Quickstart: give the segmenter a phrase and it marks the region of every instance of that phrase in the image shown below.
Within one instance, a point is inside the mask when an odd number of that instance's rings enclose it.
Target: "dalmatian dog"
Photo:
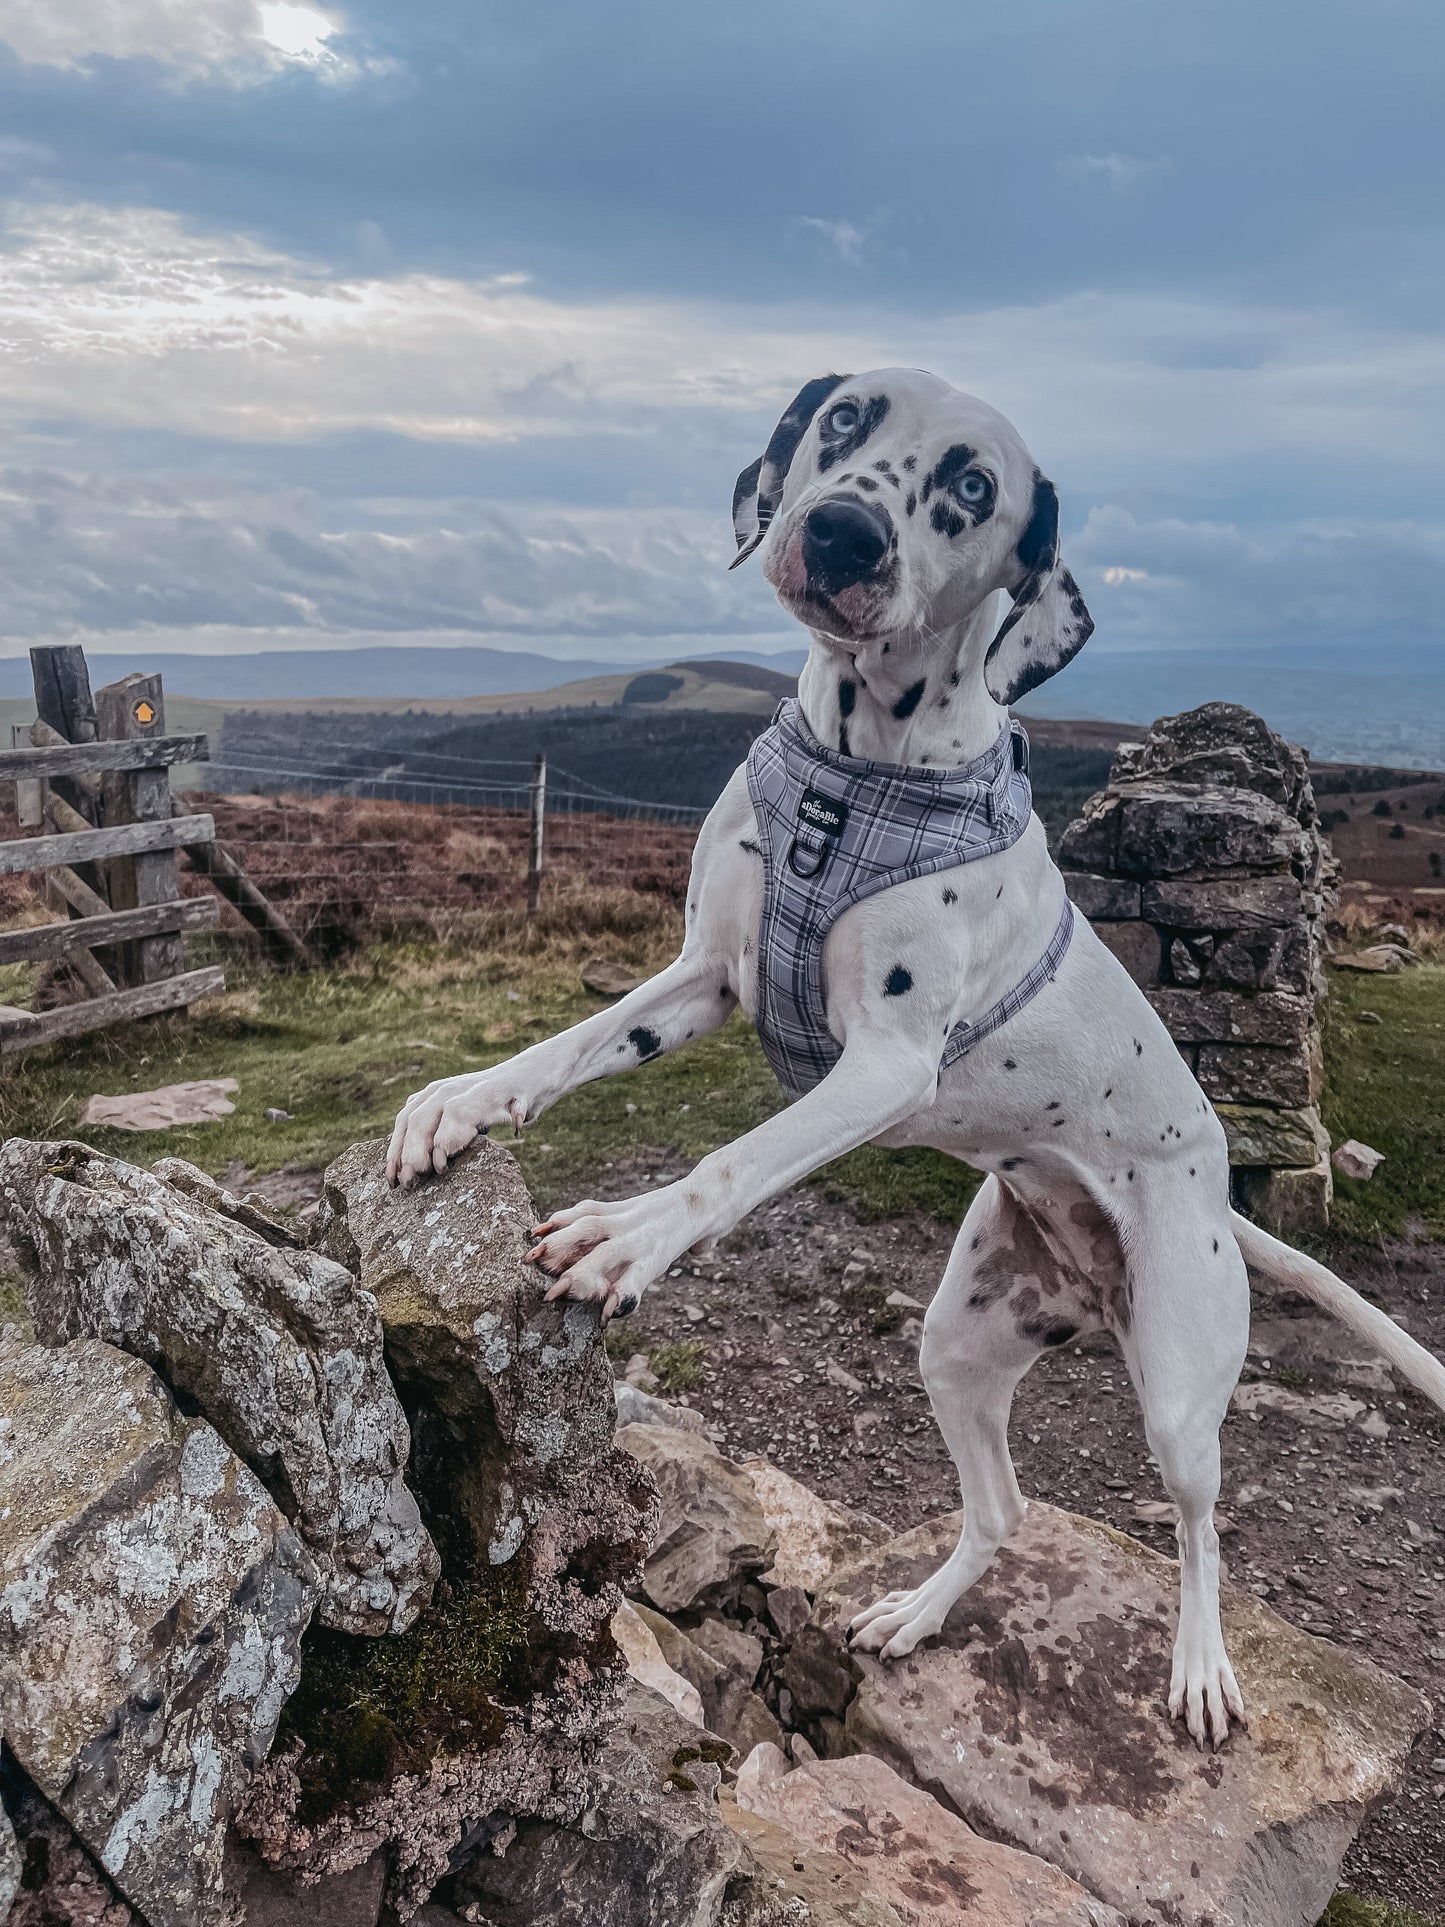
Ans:
[[[1231,1211],[1225,1139],[1219,1121],[1142,992],[1080,917],[1058,968],[1010,1019],[940,1070],[941,1041],[1024,980],[1069,912],[1040,824],[1031,816],[1006,851],[889,886],[844,910],[821,945],[826,1024],[836,1062],[786,1109],[701,1161],[686,1178],[621,1202],[582,1201],[537,1227],[531,1259],[553,1280],[549,1292],[625,1314],[682,1255],[723,1235],[758,1204],[863,1143],[937,1147],[984,1173],[925,1321],[920,1370],[958,1473],[966,1520],[956,1550],[923,1585],[879,1599],[852,1622],[854,1646],[895,1659],[936,1633],[1026,1511],[1006,1441],[1013,1390],[1043,1350],[1101,1330],[1112,1334],[1127,1363],[1164,1484],[1178,1507],[1181,1602],[1167,1704],[1200,1745],[1219,1746],[1246,1712],[1222,1636],[1218,1596],[1219,1429],[1246,1354],[1250,1310],[1247,1267],[1328,1307],[1443,1408],[1445,1368],[1336,1276]],[[809,381],[781,418],[762,456],[739,476],[734,505],[739,562],[756,551],[769,584],[812,635],[798,705],[817,745],[914,772],[951,771],[987,754],[1008,726],[1007,705],[1065,666],[1093,628],[1079,590],[1059,559],[1057,496],[1010,423],[986,404],[921,371],[889,370]],[[518,1130],[580,1084],[642,1063],[720,1026],[737,1005],[755,1017],[766,963],[758,944],[764,885],[759,814],[740,770],[707,818],[697,842],[680,957],[614,1006],[486,1071],[436,1081],[406,1101],[390,1139],[389,1178],[408,1185],[445,1167],[478,1133],[508,1122]]]

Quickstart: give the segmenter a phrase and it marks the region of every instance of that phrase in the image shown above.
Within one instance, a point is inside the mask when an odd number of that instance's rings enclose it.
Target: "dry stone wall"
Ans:
[[[1258,1217],[1280,1229],[1323,1225],[1332,1193],[1328,1137],[1321,1122],[1324,921],[1337,870],[1318,821],[1305,752],[1276,735],[1257,715],[1236,705],[1213,703],[1154,723],[1145,742],[1121,745],[1106,790],[1093,797],[1063,835],[1059,855],[1070,897],[1150,999],[1224,1123],[1239,1199]]]

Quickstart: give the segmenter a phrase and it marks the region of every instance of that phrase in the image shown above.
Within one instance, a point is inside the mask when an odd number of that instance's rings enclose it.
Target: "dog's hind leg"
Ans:
[[[1225,1648],[1219,1609],[1219,1542],[1213,1516],[1220,1489],[1219,1432],[1247,1350],[1249,1322],[1248,1279],[1223,1208],[1212,1224],[1201,1219],[1197,1207],[1185,1214],[1154,1210],[1129,1245],[1131,1313],[1119,1338],[1142,1408],[1147,1439],[1169,1495],[1177,1505],[1181,1600],[1169,1695],[1170,1715],[1184,1719],[1197,1744],[1218,1747],[1228,1736],[1230,1715],[1244,1723],[1244,1703]]]
[[[1022,1521],[1025,1510],[1006,1439],[1009,1414],[1016,1387],[1046,1344],[1066,1342],[1086,1326],[1051,1252],[1045,1249],[1032,1221],[994,1176],[987,1179],[970,1207],[926,1320],[920,1366],[939,1427],[955,1461],[966,1519],[958,1545],[943,1566],[919,1587],[889,1594],[855,1616],[849,1632],[853,1646],[899,1658],[939,1630],[952,1606],[985,1572],[998,1549]]]

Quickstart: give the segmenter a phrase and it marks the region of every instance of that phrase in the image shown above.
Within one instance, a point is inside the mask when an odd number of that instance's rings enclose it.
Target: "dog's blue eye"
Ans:
[[[987,499],[991,491],[991,485],[985,476],[977,472],[968,472],[952,484],[953,492],[963,500],[971,505],[978,505]]]
[[[841,436],[849,434],[858,426],[858,410],[852,404],[841,404],[829,411],[823,425],[826,434]]]

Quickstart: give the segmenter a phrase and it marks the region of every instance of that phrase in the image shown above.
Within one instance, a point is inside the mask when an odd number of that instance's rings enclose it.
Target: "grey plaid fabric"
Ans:
[[[1026,735],[1016,720],[1004,728],[991,750],[964,767],[949,770],[893,765],[841,755],[815,739],[796,700],[786,699],[748,754],[747,779],[761,834],[765,879],[759,946],[758,1029],[767,1056],[782,1086],[796,1097],[823,1080],[842,1052],[827,1026],[821,962],[824,939],[842,911],[892,884],[943,870],[1006,850],[1020,837],[1032,813]],[[1018,1012],[1057,971],[1072,935],[1072,911],[1066,899],[1062,917],[1046,953],[1021,982],[976,1020],[959,1022],[941,1052],[941,1069],[953,1062]]]

